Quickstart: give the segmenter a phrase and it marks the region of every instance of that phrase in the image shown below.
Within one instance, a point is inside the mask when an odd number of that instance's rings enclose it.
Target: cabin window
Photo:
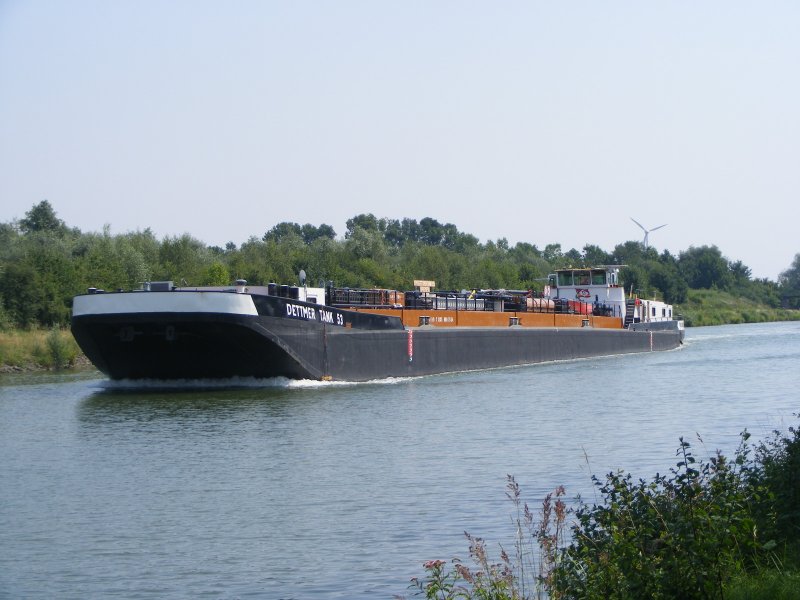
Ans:
[[[662,317],[666,317],[666,308],[662,308]]]
[[[572,286],[573,284],[572,272],[567,271],[565,272],[560,272],[556,275],[558,275],[558,286]]]
[[[607,272],[603,271],[596,270],[591,272],[591,281],[592,285],[606,285],[606,273]]]
[[[575,271],[575,285],[590,285],[590,275],[589,271]]]
[[[654,307],[652,307],[652,313],[651,313],[654,318],[656,315],[656,308]]]

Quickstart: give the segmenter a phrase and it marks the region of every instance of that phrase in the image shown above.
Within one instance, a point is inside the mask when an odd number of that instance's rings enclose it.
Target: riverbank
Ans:
[[[693,327],[766,322],[789,321],[800,320],[800,310],[773,308],[761,303],[744,297],[734,296],[727,292],[716,290],[700,289],[702,290],[689,290],[686,302],[675,305],[675,311],[684,316],[686,327]]]
[[[80,350],[69,329],[55,328],[51,329],[32,329],[28,330],[12,329],[0,332],[0,373],[7,373],[31,371],[88,368],[92,365]]]

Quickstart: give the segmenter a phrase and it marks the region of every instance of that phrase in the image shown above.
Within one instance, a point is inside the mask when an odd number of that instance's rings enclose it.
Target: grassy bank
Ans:
[[[687,326],[706,326],[730,324],[800,320],[800,310],[775,309],[749,299],[732,295],[718,290],[700,289],[698,290],[689,290],[687,302],[675,306],[675,311],[683,315]]]
[[[72,368],[83,363],[84,359],[69,329],[54,328],[50,329],[10,330],[0,332],[0,368],[5,371],[56,369]]]

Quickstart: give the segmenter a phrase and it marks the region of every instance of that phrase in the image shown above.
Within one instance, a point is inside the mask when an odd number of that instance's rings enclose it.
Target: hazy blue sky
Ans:
[[[725,256],[751,266],[754,276],[775,279],[800,249],[800,2],[623,2],[309,1],[0,0],[0,222],[20,218],[35,203],[47,198],[68,225],[96,232],[109,223],[114,234],[150,227],[159,236],[189,233],[209,244],[240,243],[282,221],[330,225],[343,236],[346,219],[364,212],[395,219],[432,217],[485,240],[562,244],[564,250],[590,243],[606,249],[644,236],[630,217],[649,227],[669,223],[650,237],[651,246],[677,254],[693,245],[717,245]]]

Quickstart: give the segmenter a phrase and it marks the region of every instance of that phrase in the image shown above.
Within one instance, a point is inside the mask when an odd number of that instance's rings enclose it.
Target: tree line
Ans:
[[[135,289],[144,281],[170,280],[187,285],[225,285],[242,278],[253,284],[297,282],[299,270],[306,270],[309,285],[330,281],[341,287],[377,287],[403,290],[412,289],[414,279],[436,280],[438,290],[464,288],[542,290],[548,274],[561,267],[624,264],[621,275],[624,288],[644,296],[656,294],[674,305],[685,301],[689,289],[716,288],[772,306],[800,307],[800,253],[777,281],[752,278],[749,267],[724,257],[715,245],[692,247],[675,255],[630,240],[608,252],[594,245],[564,251],[558,242],[543,246],[521,241],[512,247],[505,238],[481,243],[477,237],[431,218],[397,220],[362,213],[347,220],[344,236],[340,238],[331,226],[280,222],[259,237],[254,235],[240,245],[210,246],[188,234],[157,238],[150,229],[112,235],[107,225],[102,232],[83,232],[64,223],[46,199],[35,205],[21,219],[0,224],[0,328],[63,325],[68,324],[72,297],[92,286],[106,290]]]

